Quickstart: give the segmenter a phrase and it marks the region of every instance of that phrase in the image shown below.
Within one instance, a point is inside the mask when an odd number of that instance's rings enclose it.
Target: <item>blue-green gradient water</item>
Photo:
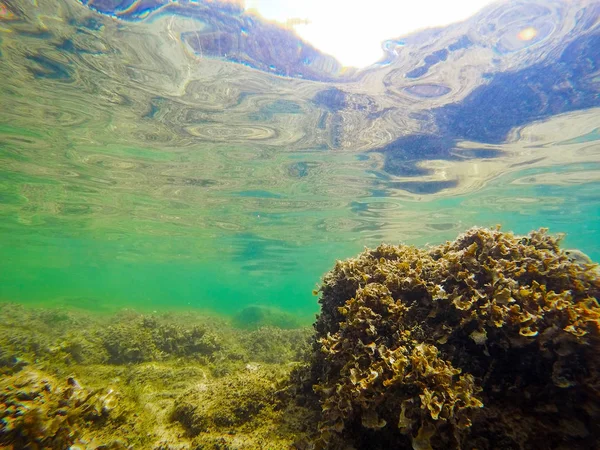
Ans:
[[[450,239],[473,225],[496,226],[519,233],[546,226],[553,233],[566,233],[565,246],[578,248],[600,261],[600,1],[520,1],[495,3],[463,23],[391,39],[383,44],[387,56],[366,69],[342,68],[334,59],[301,42],[291,31],[247,14],[239,7],[211,2],[31,0],[0,0],[0,300],[107,311],[123,308],[146,310],[198,308],[231,315],[255,304],[290,313],[309,324],[318,307],[311,291],[334,262],[382,242],[422,245]]]

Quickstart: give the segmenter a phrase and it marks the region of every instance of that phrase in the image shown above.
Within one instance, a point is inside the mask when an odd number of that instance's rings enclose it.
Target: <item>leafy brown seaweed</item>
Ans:
[[[35,370],[26,369],[0,379],[0,447],[7,445],[16,449],[55,449],[76,448],[72,445],[79,441],[81,429],[85,424],[105,425],[109,427],[114,426],[110,421],[110,417],[116,405],[116,395],[112,390],[98,391],[85,389],[72,377],[68,377],[66,383],[58,383],[53,377]],[[113,441],[110,445],[88,442],[87,448],[93,449],[108,448],[117,450],[127,448],[120,441]]]
[[[543,229],[521,237],[495,230],[473,228],[452,242],[424,250],[404,245],[383,245],[335,265],[320,287],[322,311],[317,320],[311,378],[321,406],[321,422],[313,446],[317,448],[412,448],[417,450],[455,448],[483,449],[594,448],[600,433],[600,313],[599,301],[600,279],[595,265],[575,262],[559,246],[559,241]]]

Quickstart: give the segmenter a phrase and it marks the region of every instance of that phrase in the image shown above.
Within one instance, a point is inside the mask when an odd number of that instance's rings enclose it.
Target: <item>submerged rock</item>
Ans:
[[[225,432],[230,429],[239,427],[249,422],[266,407],[276,403],[275,395],[276,387],[282,380],[275,375],[251,366],[243,372],[228,376],[211,383],[207,379],[200,382],[176,401],[172,415],[172,419],[182,424],[188,433],[193,436],[214,429],[220,429]]]
[[[600,432],[600,278],[594,266],[560,249],[558,240],[539,230],[521,238],[498,230],[473,228],[453,241],[424,250],[408,246],[383,245],[335,265],[320,287],[322,311],[317,319],[310,378],[320,402],[321,416],[318,433],[311,445],[316,448],[426,449],[585,449],[596,448]]]
[[[234,315],[232,323],[237,327],[241,329],[258,329],[262,327],[272,327],[284,329],[296,329],[301,327],[300,321],[293,314],[269,307],[256,305],[246,307]]]
[[[124,445],[118,443],[100,444],[81,439],[82,426],[94,424],[98,426],[104,425],[116,404],[116,395],[112,390],[100,391],[91,391],[84,388],[72,377],[68,377],[66,382],[60,383],[50,376],[36,370],[22,370],[13,375],[3,377],[0,383],[0,447],[8,445],[15,449],[49,449],[63,450],[69,448],[76,448],[76,444],[86,444],[85,448],[96,449],[104,448],[125,449]]]
[[[288,388],[290,368],[284,365],[254,364],[249,363],[241,371],[219,378],[211,378],[206,376],[176,399],[170,414],[170,419],[184,428],[186,437],[192,441],[192,448],[212,448],[256,450],[261,449],[290,449],[294,440],[306,435],[306,427],[315,424],[311,411],[297,406],[288,394]]]

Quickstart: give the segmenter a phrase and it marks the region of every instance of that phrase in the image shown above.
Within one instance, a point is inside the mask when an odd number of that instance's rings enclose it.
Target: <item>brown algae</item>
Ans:
[[[314,444],[318,448],[412,448],[416,450],[458,448],[480,449],[595,448],[600,432],[600,308],[598,304],[600,281],[595,265],[576,263],[558,247],[559,241],[540,229],[523,238],[495,230],[473,228],[454,241],[424,250],[412,247],[384,245],[338,264],[326,276],[320,289],[322,310],[315,325],[316,333],[310,378],[320,401],[321,419]]]

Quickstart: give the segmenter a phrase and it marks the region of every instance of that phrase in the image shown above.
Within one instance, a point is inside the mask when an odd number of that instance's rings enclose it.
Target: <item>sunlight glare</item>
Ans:
[[[287,0],[246,0],[246,10],[257,12],[268,20],[273,20],[291,27],[296,30],[299,36],[322,51],[335,57],[346,66],[364,67],[377,61],[384,55],[380,44],[385,40],[395,38],[425,28],[442,26],[471,17],[491,0],[463,0],[452,2],[437,0],[404,1],[400,0],[370,0],[366,2],[350,2],[346,0],[305,0],[301,1]]]

